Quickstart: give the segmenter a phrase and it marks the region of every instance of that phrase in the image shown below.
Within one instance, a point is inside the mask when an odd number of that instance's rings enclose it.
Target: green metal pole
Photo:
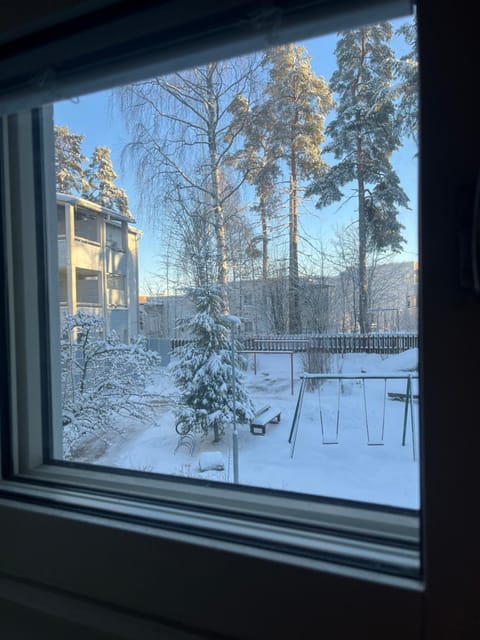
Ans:
[[[238,436],[236,420],[236,382],[235,359],[235,346],[234,325],[232,321],[231,328],[231,335],[232,379],[233,409],[233,437],[232,435],[233,443],[233,469],[234,483],[238,484],[239,480],[238,440]]]
[[[407,422],[408,418],[409,400],[411,392],[411,378],[412,377],[408,376],[407,381],[404,416],[403,427],[402,446],[406,446],[406,442]]]

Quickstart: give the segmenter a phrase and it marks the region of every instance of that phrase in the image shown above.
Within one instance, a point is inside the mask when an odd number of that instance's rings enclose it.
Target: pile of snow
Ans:
[[[375,375],[374,374],[402,373],[416,375],[418,371],[418,348],[413,348],[398,354],[383,355],[379,354],[346,354],[340,359],[339,373],[349,374],[362,373]]]
[[[225,465],[224,464],[224,460],[221,452],[217,451],[213,452],[206,451],[201,453],[199,457],[199,470],[202,472],[210,470],[223,470]]]

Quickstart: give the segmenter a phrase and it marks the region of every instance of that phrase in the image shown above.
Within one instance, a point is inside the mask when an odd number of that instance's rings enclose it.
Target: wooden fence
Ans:
[[[418,347],[418,335],[414,333],[371,333],[367,334],[336,334],[248,337],[239,338],[243,350],[266,351],[283,351],[304,352],[311,348],[327,353],[337,354],[350,353],[368,353],[391,354],[400,353],[409,349]],[[189,340],[171,340],[172,348],[186,344]]]

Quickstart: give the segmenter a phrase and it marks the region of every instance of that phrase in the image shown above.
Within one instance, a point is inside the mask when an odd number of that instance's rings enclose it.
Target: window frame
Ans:
[[[81,619],[82,610],[91,611],[86,625],[134,639],[137,626],[147,623],[173,637],[195,637],[212,634],[250,638],[303,636],[321,629],[326,637],[383,637],[420,638],[467,637],[475,606],[474,585],[478,565],[474,532],[468,528],[467,500],[475,497],[474,484],[465,463],[475,466],[473,440],[478,444],[478,434],[452,440],[449,420],[465,435],[475,428],[475,367],[467,362],[467,376],[458,381],[445,379],[436,340],[453,320],[472,333],[480,320],[480,308],[454,283],[456,226],[449,208],[459,186],[472,178],[479,138],[472,107],[466,110],[449,147],[456,151],[441,168],[438,127],[455,109],[439,100],[432,120],[422,114],[422,231],[421,294],[422,352],[422,522],[425,580],[412,580],[312,557],[245,544],[245,539],[220,540],[195,531],[190,522],[181,533],[142,514],[114,515],[126,505],[106,480],[102,493],[75,486],[74,471],[57,464],[53,475],[43,464],[43,444],[35,428],[38,407],[44,420],[59,420],[48,400],[50,387],[60,389],[53,369],[45,378],[44,359],[56,360],[55,351],[48,338],[47,325],[59,326],[55,292],[42,289],[47,281],[55,282],[56,272],[47,273],[38,254],[55,252],[57,239],[53,215],[48,246],[38,226],[48,208],[56,211],[55,203],[41,185],[55,182],[45,156],[40,164],[31,160],[50,146],[40,144],[49,133],[25,113],[9,116],[2,129],[2,210],[16,213],[17,230],[8,214],[2,221],[2,262],[10,267],[2,274],[4,295],[3,320],[8,329],[0,337],[8,366],[2,369],[2,419],[0,504],[2,548],[0,559],[0,598],[24,604],[28,593],[31,607],[46,614],[59,615],[74,623]],[[435,44],[452,23],[428,1],[419,4],[419,17],[424,105],[444,88],[434,70],[439,68],[438,55],[447,69],[453,71],[451,58]],[[452,80],[461,97],[468,95],[465,88],[474,39],[462,41],[455,58],[466,63],[458,79]],[[480,351],[479,339],[460,343],[460,355],[452,356],[455,363]],[[439,301],[445,300],[445,287],[450,305],[444,315],[439,315]],[[445,473],[445,452],[449,452],[454,473]],[[452,21],[466,29],[468,17],[456,15]],[[28,276],[33,263],[39,274],[38,280]],[[120,629],[122,614],[133,627]],[[449,509],[435,500],[439,489]],[[21,451],[15,448],[16,435],[23,437]],[[457,344],[447,336],[446,349],[453,349]],[[15,152],[28,161],[15,165]],[[69,606],[59,614],[59,603],[67,601]],[[191,486],[185,485],[187,494],[195,502]],[[367,602],[375,603],[374,620]],[[31,225],[31,210],[36,212],[36,224]],[[138,506],[148,511],[149,504],[141,501]],[[436,185],[445,185],[448,198]],[[458,406],[453,412],[452,390]],[[249,615],[238,612],[239,602]],[[436,237],[428,233],[437,224]],[[40,304],[48,294],[50,305]],[[62,443],[53,442],[54,453]],[[256,615],[255,626],[248,618]]]

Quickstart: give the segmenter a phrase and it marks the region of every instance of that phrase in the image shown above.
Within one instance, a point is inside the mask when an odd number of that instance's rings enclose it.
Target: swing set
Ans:
[[[291,458],[293,458],[305,390],[311,380],[325,381],[338,380],[338,385],[336,407],[335,428],[334,435],[327,435],[324,415],[325,411],[324,402],[322,402],[322,383],[318,387],[318,393],[320,424],[322,436],[322,445],[338,444],[340,420],[341,399],[344,382],[348,380],[360,382],[362,390],[364,420],[366,429],[368,446],[384,446],[386,405],[387,397],[393,400],[399,400],[404,402],[402,441],[402,446],[406,446],[408,425],[410,421],[413,457],[416,461],[416,454],[415,431],[413,401],[417,396],[413,394],[412,381],[418,379],[418,375],[399,375],[395,374],[385,375],[339,375],[307,373],[301,376],[301,384],[293,419],[288,441],[291,446]],[[369,421],[369,412],[367,404],[366,380],[383,380],[383,402],[380,438],[375,439],[372,434],[372,430]],[[387,394],[387,384],[389,380],[406,381],[406,388],[404,393],[391,392]]]

